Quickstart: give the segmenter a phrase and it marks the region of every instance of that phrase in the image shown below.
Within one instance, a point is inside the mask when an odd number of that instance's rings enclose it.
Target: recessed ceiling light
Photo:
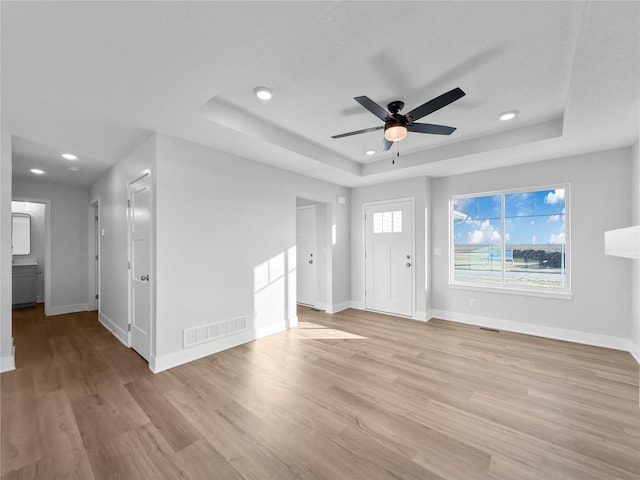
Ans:
[[[62,157],[68,160],[77,160],[78,157],[75,155],[71,153],[64,153],[63,152]]]
[[[499,119],[502,121],[506,121],[510,120],[514,118],[520,113],[516,110],[509,110],[511,111],[507,111],[500,114]]]
[[[43,170],[35,168],[29,170],[34,174],[40,175],[46,173]]]
[[[79,170],[79,168],[74,166],[70,166],[72,167],[68,167],[68,170],[74,172],[78,172]]]
[[[273,91],[269,88],[265,86],[261,86],[254,88],[253,92],[259,99],[264,100],[270,100],[273,96]]]
[[[370,149],[365,151],[365,154],[370,156],[375,154],[376,152],[376,150]]]

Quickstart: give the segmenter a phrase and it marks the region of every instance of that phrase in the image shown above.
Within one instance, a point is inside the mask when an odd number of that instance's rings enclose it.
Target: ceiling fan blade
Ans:
[[[379,127],[374,127],[346,133],[335,135],[330,138],[336,139],[354,135],[371,132],[383,129],[385,127],[383,126],[377,126]]]
[[[384,138],[379,150],[382,151],[388,151],[394,142],[390,141],[385,138]]]
[[[457,87],[456,88],[437,97],[423,104],[406,114],[408,116],[413,120],[417,120],[446,106],[464,96],[466,93]]]
[[[366,96],[353,97],[359,103],[366,109],[383,121],[386,121],[386,118],[390,115],[388,111],[384,108],[373,101]]]
[[[407,126],[407,130],[413,132],[433,134],[442,135],[449,135],[457,129],[454,127],[432,124],[420,123],[415,123]]]

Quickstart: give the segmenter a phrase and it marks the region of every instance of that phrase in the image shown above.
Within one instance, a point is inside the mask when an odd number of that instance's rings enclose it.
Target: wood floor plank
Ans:
[[[355,310],[332,315],[299,307],[299,327],[154,375],[140,356],[125,347],[98,322],[94,311],[45,318],[42,306],[14,311],[14,333],[17,350],[17,370],[1,374],[1,480],[70,478],[106,480],[151,479],[312,480],[359,479],[512,480],[640,480],[640,408],[638,404],[638,365],[628,353],[519,334],[481,330],[477,327],[435,319],[427,323]]]

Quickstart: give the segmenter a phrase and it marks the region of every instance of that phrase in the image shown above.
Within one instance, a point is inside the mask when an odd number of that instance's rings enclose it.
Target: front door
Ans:
[[[307,206],[297,207],[296,226],[297,280],[297,303],[311,306],[315,306],[316,296],[316,209],[314,204]]]
[[[412,316],[413,269],[414,259],[412,238],[413,233],[412,202],[408,200],[371,204],[365,206],[365,309],[406,316]]]
[[[138,178],[129,184],[128,188],[130,260],[129,265],[130,284],[129,313],[129,322],[131,346],[145,359],[149,361],[150,353],[151,300],[150,276],[151,262],[151,185],[149,172],[145,172]]]

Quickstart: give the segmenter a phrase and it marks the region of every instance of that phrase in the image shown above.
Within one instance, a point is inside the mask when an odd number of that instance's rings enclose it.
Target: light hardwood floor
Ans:
[[[503,332],[498,333],[438,320],[423,323],[353,310],[331,316],[303,308],[299,309],[300,327],[153,376],[137,353],[125,348],[97,322],[95,311],[44,318],[41,306],[14,312],[14,333],[17,350],[17,370],[1,375],[1,479],[319,479],[610,480],[640,479],[640,409],[638,405],[638,366],[628,353]]]

